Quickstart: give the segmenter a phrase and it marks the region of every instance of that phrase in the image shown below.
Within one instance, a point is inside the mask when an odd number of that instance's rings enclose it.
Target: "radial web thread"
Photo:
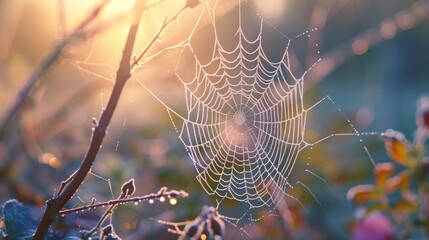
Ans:
[[[236,31],[227,38],[222,38],[218,30],[216,11],[219,1],[204,1],[204,8],[194,30],[187,40],[181,44],[182,50],[176,72],[177,79],[181,82],[185,91],[186,103],[186,116],[180,114],[167,105],[145,86],[166,108],[180,139],[183,143],[197,171],[196,178],[208,194],[217,196],[220,202],[226,198],[248,203],[251,209],[264,206],[273,207],[277,204],[279,199],[288,196],[287,189],[293,187],[287,178],[293,170],[299,153],[310,144],[304,141],[307,110],[304,106],[304,77],[309,69],[298,76],[293,74],[289,52],[292,42],[301,37],[309,37],[308,31],[294,38],[288,38],[253,11],[257,19],[256,34],[247,34],[242,25],[242,10],[244,3],[249,10],[251,4],[245,2],[238,2]],[[197,27],[206,16],[215,38],[208,42],[212,51],[209,58],[200,57],[200,50],[195,47]],[[264,28],[281,34],[281,38],[274,41],[284,41],[284,50],[277,60],[270,57],[264,44]],[[181,73],[180,63],[188,60],[185,56],[190,56],[195,63],[192,76]],[[174,119],[178,117],[183,121],[179,124]]]

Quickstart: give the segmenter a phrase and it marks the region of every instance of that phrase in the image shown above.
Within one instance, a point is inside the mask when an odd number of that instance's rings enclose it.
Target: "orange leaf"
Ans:
[[[409,144],[404,135],[400,132],[395,131],[391,129],[387,129],[386,132],[381,135],[385,138],[384,139],[385,147],[389,156],[398,163],[403,165],[408,166],[410,162],[410,159],[408,158],[409,152]]]
[[[418,204],[415,203],[410,201],[403,200],[394,205],[394,207],[396,210],[405,211],[415,211],[419,210],[419,208]]]
[[[398,189],[403,192],[409,191],[408,190],[410,179],[410,175],[409,171],[405,170],[404,170],[397,175],[387,180],[387,184],[386,189],[388,193],[391,193]]]
[[[352,188],[348,191],[347,196],[348,199],[353,201],[354,203],[358,205],[371,201],[378,200],[380,196],[380,195],[375,186],[371,184],[367,184],[369,185],[359,185]]]
[[[395,170],[395,168],[393,164],[388,162],[384,163],[381,163],[377,164],[374,168],[374,170],[376,185],[379,189],[380,190],[384,191],[384,190],[386,186],[387,179],[391,177]]]

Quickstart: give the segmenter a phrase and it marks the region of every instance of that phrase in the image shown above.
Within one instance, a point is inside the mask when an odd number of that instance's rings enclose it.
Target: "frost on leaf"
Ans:
[[[7,239],[31,239],[39,223],[42,213],[40,209],[33,207],[21,204],[17,200],[13,199],[6,202],[2,207],[2,216],[4,223],[3,233],[7,236]]]

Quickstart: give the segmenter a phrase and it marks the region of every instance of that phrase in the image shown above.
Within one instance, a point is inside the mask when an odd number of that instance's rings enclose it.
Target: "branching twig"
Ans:
[[[194,220],[182,222],[172,222],[160,220],[158,222],[165,225],[174,227],[174,229],[170,228],[166,228],[168,232],[179,235],[179,240],[188,239],[222,239],[225,234],[225,224],[223,220],[229,218],[219,214],[216,208],[212,207],[204,206],[199,216],[194,219]],[[178,227],[185,226],[182,230]]]
[[[107,129],[117,105],[123,89],[127,81],[131,76],[132,66],[139,63],[135,61],[131,66],[133,48],[141,18],[141,14],[146,8],[144,0],[137,0],[134,9],[134,21],[130,27],[120,63],[117,72],[114,86],[105,110],[102,112],[98,122],[94,120],[93,132],[89,148],[86,155],[77,171],[70,176],[67,181],[62,183],[60,192],[54,199],[48,200],[45,212],[33,238],[42,240],[55,218],[64,206],[72,197],[76,192],[89,172],[98,153],[107,131]],[[195,6],[188,4],[182,9],[172,18],[161,26],[162,31],[186,8]],[[139,56],[143,56],[152,46],[157,41],[151,41],[145,49]]]
[[[188,196],[188,193],[184,191],[180,190],[166,190],[163,192],[159,191],[158,193],[154,193],[147,195],[130,198],[124,199],[120,199],[110,200],[110,201],[91,204],[84,206],[76,208],[65,210],[59,211],[59,215],[63,216],[66,215],[86,210],[94,209],[95,208],[109,206],[118,204],[131,203],[131,202],[138,203],[144,201],[160,199],[163,197],[166,198],[184,198]]]
[[[94,127],[93,133],[88,151],[79,168],[69,179],[70,181],[66,186],[62,185],[63,190],[61,192],[57,197],[48,201],[44,214],[33,238],[34,239],[42,239],[45,235],[58,213],[75,193],[87,175],[97,155],[106,133],[107,129],[118,102],[123,88],[126,82],[131,77],[130,64],[134,43],[139,25],[142,9],[144,8],[142,1],[136,2],[135,10],[136,12],[135,19],[130,28],[120,64],[116,77],[116,81],[106,108],[102,113],[99,120],[98,125]]]
[[[150,48],[161,35],[165,29],[170,23],[178,18],[178,16],[187,8],[186,6],[180,10],[177,14],[172,17],[167,21],[167,18],[164,18],[160,28],[156,34],[154,36],[149,43],[142,51],[137,57],[135,57],[131,66],[133,68],[138,65],[141,60],[146,54]]]
[[[84,234],[84,239],[91,239],[92,235],[96,232],[98,228],[100,228],[106,219],[113,214],[114,211],[118,205],[118,203],[114,203],[107,209],[99,220],[95,227],[94,227],[86,234]],[[118,200],[123,200],[129,198],[135,191],[134,179],[130,179],[130,180],[122,185],[121,189],[122,193],[121,194],[117,199]],[[93,199],[89,205],[94,205],[95,203],[95,199]]]

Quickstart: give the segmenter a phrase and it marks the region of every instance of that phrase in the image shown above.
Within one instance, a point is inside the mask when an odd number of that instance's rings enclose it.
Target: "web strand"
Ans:
[[[230,39],[220,39],[221,31],[218,27],[216,12],[217,1],[206,1],[204,10],[197,22],[197,26],[206,15],[213,33],[212,56],[204,61],[194,44],[196,40],[197,28],[193,28],[189,40],[181,52],[179,61],[186,61],[183,53],[190,53],[195,63],[193,77],[181,74],[180,63],[176,66],[176,77],[184,86],[187,115],[181,116],[164,104],[170,114],[176,114],[183,122],[181,126],[172,121],[198,173],[196,177],[208,194],[217,196],[221,201],[226,198],[233,199],[248,203],[251,208],[266,206],[274,207],[280,197],[288,196],[286,188],[291,188],[288,177],[294,167],[298,155],[305,145],[304,138],[306,111],[303,104],[303,77],[298,78],[292,73],[288,53],[291,40],[283,35],[281,39],[285,46],[285,52],[279,60],[272,60],[263,47],[265,27],[274,28],[259,17],[259,33],[252,37],[246,33],[243,26],[242,5],[248,3],[238,3],[237,29]]]
[[[175,69],[175,75],[184,90],[186,113],[180,114],[165,103],[145,85],[140,82],[166,109],[177,133],[195,167],[197,174],[196,178],[208,194],[215,196],[219,206],[224,199],[231,199],[249,204],[250,209],[266,206],[273,208],[286,196],[295,200],[302,206],[297,198],[288,193],[293,187],[289,179],[294,170],[298,157],[302,150],[336,136],[359,136],[359,132],[339,109],[341,116],[345,117],[351,128],[351,133],[331,134],[313,143],[309,143],[304,140],[306,128],[307,112],[326,99],[335,104],[328,96],[308,108],[304,108],[304,92],[305,76],[320,59],[300,74],[294,73],[290,55],[294,41],[300,41],[307,37],[312,44],[310,35],[313,29],[290,39],[256,13],[247,1],[239,1],[231,21],[235,23],[223,30],[222,20],[217,17],[218,0],[207,0],[187,40],[181,43],[181,49]],[[270,49],[265,45],[274,41],[278,42],[284,50],[277,58],[268,53]],[[244,15],[244,7],[256,16],[250,29]],[[314,196],[310,189],[299,180],[298,185],[304,188]],[[274,40],[267,34],[271,31],[279,37]],[[204,24],[204,33],[199,32],[204,21],[208,26]],[[205,46],[201,48],[201,42],[206,42]],[[178,118],[182,122],[174,121]]]

